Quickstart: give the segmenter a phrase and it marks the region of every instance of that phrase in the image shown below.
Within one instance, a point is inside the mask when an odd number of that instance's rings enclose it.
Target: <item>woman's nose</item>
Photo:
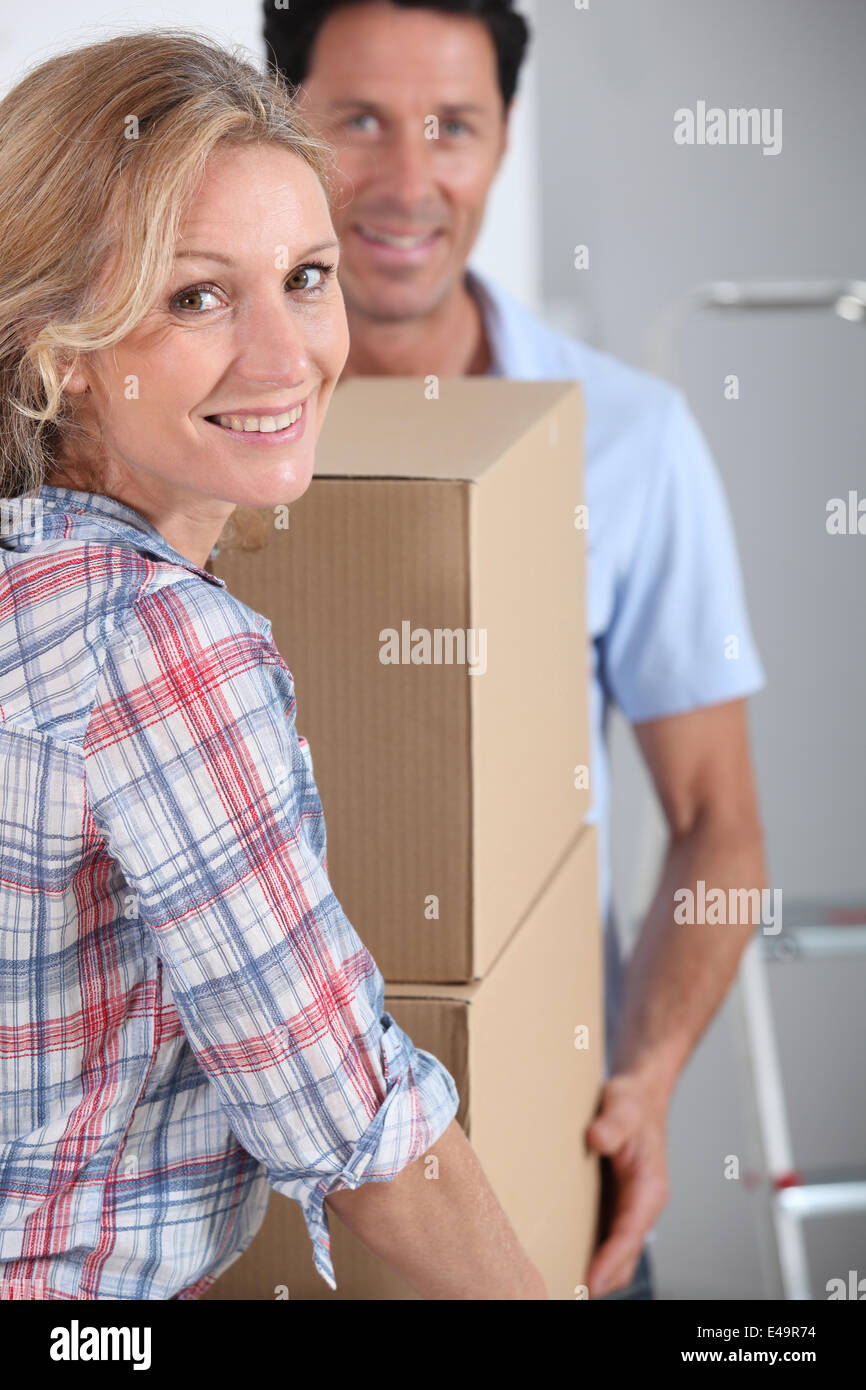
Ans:
[[[309,371],[310,357],[305,326],[299,316],[294,314],[284,292],[279,300],[259,302],[250,310],[238,327],[237,365],[243,375],[263,384],[268,380],[284,385],[295,383],[303,379]]]

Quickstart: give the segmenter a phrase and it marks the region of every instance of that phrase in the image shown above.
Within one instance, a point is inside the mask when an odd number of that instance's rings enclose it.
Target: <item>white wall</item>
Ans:
[[[124,32],[165,25],[184,26],[220,39],[228,44],[239,43],[251,48],[257,56],[262,52],[260,9],[257,0],[178,0],[174,3],[160,4],[143,0],[139,3],[106,3],[102,0],[41,0],[37,8],[5,6],[0,33],[0,91],[5,92],[23,75],[23,70],[61,51]]]
[[[543,273],[541,167],[539,158],[538,97],[538,68],[537,45],[533,42],[520,80],[512,118],[509,150],[490,198],[481,235],[471,258],[472,264],[504,286],[519,300],[535,312],[541,310]],[[550,0],[519,0],[517,7],[536,31],[539,6],[543,10]]]
[[[262,15],[260,0],[178,0],[166,5],[147,0],[134,4],[107,4],[100,0],[76,0],[72,7],[67,0],[40,0],[37,19],[23,6],[14,14],[9,6],[0,23],[0,94],[4,93],[23,75],[23,71],[59,51],[121,32],[163,25],[180,25],[214,37],[228,45],[242,44],[250,50],[257,61],[263,60]],[[511,146],[490,201],[484,225],[472,260],[480,270],[510,286],[514,295],[534,309],[541,301],[541,232],[540,179],[537,159],[535,59],[524,70],[513,117]],[[531,20],[538,0],[522,0],[519,7]]]

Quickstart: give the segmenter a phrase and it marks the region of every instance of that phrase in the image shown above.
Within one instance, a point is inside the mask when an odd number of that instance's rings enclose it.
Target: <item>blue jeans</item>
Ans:
[[[654,1300],[653,1275],[646,1245],[642,1252],[631,1283],[625,1287],[602,1296],[599,1301],[632,1300]]]

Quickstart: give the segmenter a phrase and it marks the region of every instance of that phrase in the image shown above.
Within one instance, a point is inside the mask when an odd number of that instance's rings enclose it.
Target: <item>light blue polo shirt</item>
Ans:
[[[747,696],[765,686],[765,675],[750,629],[732,521],[721,481],[707,445],[680,389],[547,327],[513,297],[472,269],[466,282],[480,306],[493,358],[491,374],[516,379],[580,381],[585,402],[584,499],[589,509],[587,619],[592,645],[591,718],[591,805],[585,820],[598,829],[600,906],[605,938],[607,1048],[610,1056],[622,992],[623,972],[611,901],[609,771],[605,734],[608,708],[613,702],[633,724]]]

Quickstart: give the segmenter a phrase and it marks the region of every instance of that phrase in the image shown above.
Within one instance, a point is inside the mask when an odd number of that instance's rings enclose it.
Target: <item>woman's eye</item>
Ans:
[[[192,315],[199,315],[224,305],[222,294],[216,286],[208,283],[184,288],[175,294],[170,301],[171,309]],[[286,285],[288,289],[303,296],[314,297],[323,291],[335,265],[316,262],[298,267],[288,278]]]
[[[214,287],[207,285],[200,285],[187,288],[182,290],[175,295],[171,301],[172,307],[182,310],[195,312],[201,308],[201,301],[208,296],[214,299],[219,297]]]
[[[302,292],[313,293],[323,289],[327,279],[333,269],[332,265],[317,264],[304,265],[298,268],[289,276],[287,284],[290,289]]]

